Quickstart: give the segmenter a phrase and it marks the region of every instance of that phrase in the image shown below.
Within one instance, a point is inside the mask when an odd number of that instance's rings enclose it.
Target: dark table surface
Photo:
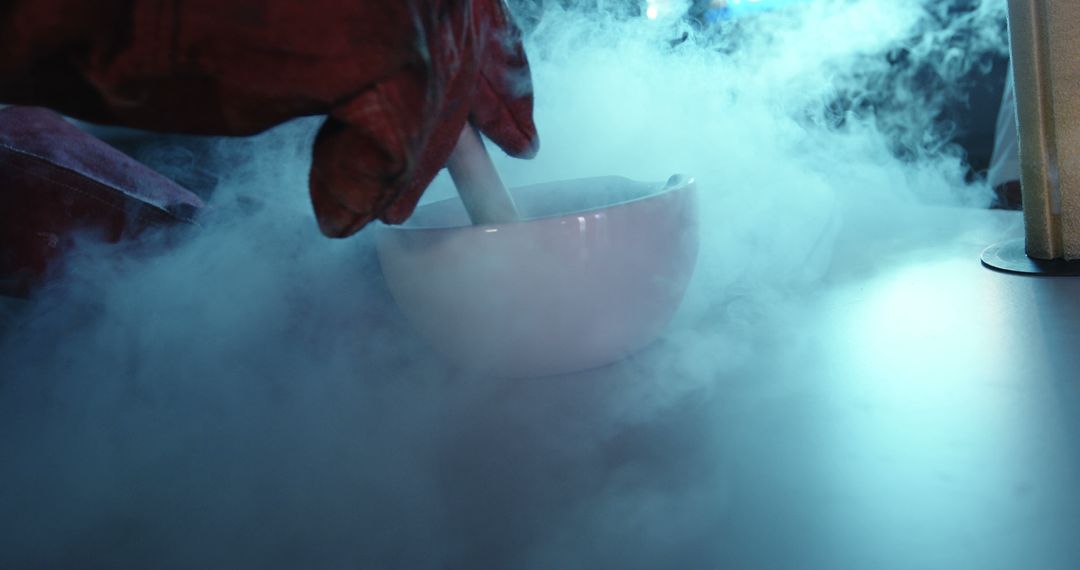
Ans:
[[[4,365],[42,378],[0,384],[3,537],[2,567],[591,568],[1072,569],[1080,562],[1080,280],[1019,277],[987,271],[977,260],[982,246],[1017,233],[1018,214],[960,210],[933,218],[941,231],[838,250],[825,277],[763,297],[730,290],[714,316],[695,315],[693,303],[678,317],[668,338],[631,359],[600,370],[552,378],[512,381],[465,377],[429,359],[373,350],[355,369],[363,381],[304,377],[303,367],[235,339],[218,338],[233,360],[276,363],[256,380],[224,386],[213,377],[214,365],[163,352],[157,376],[191,379],[166,390],[149,390],[137,382],[103,397],[94,386],[140,365],[128,352],[114,354],[94,372],[54,381],[67,353],[47,352],[38,363],[9,351]],[[303,352],[312,359],[341,359],[339,346]],[[392,311],[384,323],[404,339],[408,329]],[[97,336],[85,336],[84,349],[94,352]]]

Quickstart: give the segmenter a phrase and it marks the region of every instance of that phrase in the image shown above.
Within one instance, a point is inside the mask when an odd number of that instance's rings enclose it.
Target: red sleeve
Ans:
[[[0,103],[46,106],[83,120],[155,130],[215,135],[249,135],[300,115],[325,114],[339,102],[408,65],[422,64],[424,54],[418,51],[413,16],[418,3],[409,1],[267,0],[8,0],[0,10],[0,33],[5,47],[0,53]]]
[[[105,0],[86,2],[75,0],[9,0],[0,7],[0,35],[3,39],[3,48],[0,52],[0,102],[12,104],[30,104],[51,107],[88,120],[107,122],[111,114],[104,104],[98,91],[88,80],[84,70],[95,60],[99,60],[125,42],[123,38],[126,31],[130,31],[131,1]]]

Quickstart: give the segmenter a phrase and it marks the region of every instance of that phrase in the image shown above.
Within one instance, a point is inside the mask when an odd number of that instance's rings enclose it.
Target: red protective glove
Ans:
[[[412,212],[424,189],[445,163],[467,119],[512,156],[529,157],[537,151],[529,71],[517,28],[512,24],[502,0],[310,0],[304,3],[293,0],[9,0],[0,10],[0,101],[48,106],[85,120],[154,130],[221,135],[250,135],[297,116],[329,114],[316,139],[310,183],[311,197],[322,231],[328,236],[347,237],[375,218],[394,224],[404,221]]]
[[[49,110],[29,107],[0,108],[0,295],[27,295],[72,243],[77,232],[91,232],[112,243],[136,236],[147,228],[191,221],[202,204],[198,197],[108,145],[84,132]]]

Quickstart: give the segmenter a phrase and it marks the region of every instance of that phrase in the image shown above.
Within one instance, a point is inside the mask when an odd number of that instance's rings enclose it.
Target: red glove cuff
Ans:
[[[202,204],[198,197],[74,126],[55,113],[40,108],[11,107],[0,110],[0,294],[26,294],[70,245],[76,232],[94,232],[110,243],[134,236],[151,226],[191,221]]]

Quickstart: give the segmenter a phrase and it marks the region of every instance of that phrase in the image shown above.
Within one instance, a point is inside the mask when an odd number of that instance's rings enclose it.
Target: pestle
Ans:
[[[501,180],[478,132],[472,125],[466,124],[461,133],[458,141],[447,162],[447,168],[458,191],[472,223],[478,225],[509,223],[520,220],[513,199]]]

